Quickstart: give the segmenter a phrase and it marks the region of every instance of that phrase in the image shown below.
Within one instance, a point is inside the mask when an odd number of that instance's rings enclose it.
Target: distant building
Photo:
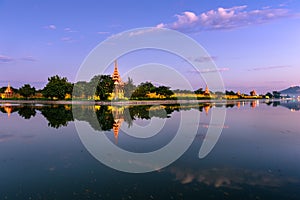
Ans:
[[[251,96],[257,96],[257,94],[255,90],[252,90],[250,93]]]
[[[210,95],[210,92],[208,87],[207,84],[204,92],[204,95]]]
[[[112,94],[112,99],[123,99],[124,97],[124,83],[121,79],[121,77],[118,71],[118,65],[117,60],[115,60],[114,65],[114,71],[111,77],[114,82],[114,92]]]
[[[11,98],[13,95],[13,90],[11,88],[9,82],[8,85],[5,91],[4,92],[4,97],[7,98]]]
[[[117,144],[118,140],[118,137],[120,128],[124,120],[124,107],[111,106],[108,108],[112,110],[112,113],[114,118],[113,129],[115,141]]]

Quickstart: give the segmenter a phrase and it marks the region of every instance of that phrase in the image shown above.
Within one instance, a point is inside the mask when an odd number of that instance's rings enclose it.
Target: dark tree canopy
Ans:
[[[131,97],[133,93],[136,88],[136,87],[133,82],[133,79],[129,77],[128,76],[128,81],[125,83],[124,88],[124,96],[128,98],[129,98]]]
[[[111,93],[113,92],[114,88],[114,83],[111,77],[112,76],[106,75],[101,75],[99,76],[95,76],[91,81],[91,82],[98,81],[96,88],[95,94],[100,97],[100,100],[107,100]]]
[[[171,89],[170,91],[170,87],[164,86],[160,86],[155,89],[156,94],[165,96],[166,98],[170,98],[174,93]]]
[[[36,90],[35,88],[30,86],[29,84],[26,84],[19,89],[20,96],[21,94],[23,97],[28,98],[33,95],[35,94]]]
[[[76,83],[75,83],[73,87],[73,90],[72,95],[76,97],[88,96],[90,95],[86,95],[86,91],[88,87],[88,83],[84,81],[80,81]]]
[[[49,78],[48,77],[48,82],[42,92],[43,96],[47,97],[48,98],[56,98],[60,100],[64,99],[67,93],[68,94],[72,94],[73,86],[70,82],[69,83],[66,77],[64,77],[62,78],[57,75]]]
[[[23,107],[18,110],[18,114],[25,119],[30,119],[30,118],[35,116],[36,114],[35,108],[28,106],[24,106],[26,107]]]
[[[48,121],[48,125],[49,127],[58,128],[62,126],[67,126],[69,121],[73,121],[74,120],[73,117],[72,110],[66,109],[64,105],[59,105],[57,106],[53,106],[51,107],[45,106],[41,108],[41,113]]]
[[[144,82],[143,84],[142,82],[132,94],[132,97],[147,97],[147,93],[148,94],[155,91],[155,86],[150,82]]]

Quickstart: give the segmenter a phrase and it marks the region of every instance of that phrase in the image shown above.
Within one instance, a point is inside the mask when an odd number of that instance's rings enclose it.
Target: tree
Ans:
[[[30,96],[35,94],[36,90],[35,88],[30,86],[30,84],[24,84],[19,90],[20,95],[21,95],[26,98],[28,99]]]
[[[147,93],[148,94],[155,91],[155,86],[150,82],[144,82],[143,84],[142,82],[132,94],[132,97],[138,97],[136,98],[141,97],[147,97]]]
[[[34,107],[24,106],[25,107],[21,107],[18,112],[19,115],[25,119],[30,119],[30,118],[35,116],[36,114],[35,108]]]
[[[100,100],[107,100],[110,95],[113,91],[114,87],[114,81],[113,81],[111,76],[107,75],[100,75],[99,79],[98,80],[98,85],[97,83],[95,94],[100,97]]]
[[[48,98],[56,98],[60,100],[65,98],[66,94],[71,94],[73,89],[73,85],[69,82],[68,81],[66,77],[64,77],[62,78],[57,75],[49,78],[48,77],[48,82],[46,86],[44,88],[42,92],[43,95]]]
[[[231,90],[232,91],[227,91],[226,89],[225,94],[228,95],[236,95],[236,93],[235,92]]]
[[[60,105],[56,106],[51,106],[53,107],[43,106],[40,111],[42,115],[48,120],[48,125],[49,127],[58,128],[62,126],[67,126],[69,121],[74,121],[72,110],[68,109],[66,109],[64,105]]]
[[[266,96],[270,97],[268,98],[273,98],[273,93],[272,95],[270,92],[266,93],[265,97]]]
[[[277,91],[273,91],[273,97],[276,98],[280,98],[281,93]]]
[[[75,83],[73,87],[73,90],[72,95],[78,97],[86,96],[85,93],[87,92],[85,92],[87,88],[87,85],[88,83],[84,81],[80,81],[76,83]]]
[[[196,94],[203,94],[204,93],[203,88],[200,88],[196,90],[193,92]]]
[[[156,90],[156,94],[166,96],[164,97],[169,98],[173,95],[174,95],[174,93],[171,89],[170,91],[170,87],[164,86],[160,86],[155,89]]]
[[[136,87],[133,82],[133,79],[129,77],[128,76],[128,81],[125,83],[124,88],[124,96],[128,98],[130,98],[136,88]]]

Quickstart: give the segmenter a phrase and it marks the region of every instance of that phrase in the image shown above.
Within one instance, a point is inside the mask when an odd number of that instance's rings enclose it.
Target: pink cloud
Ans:
[[[161,23],[156,26],[159,28],[169,28],[185,32],[198,32],[208,30],[216,30],[233,29],[246,26],[265,23],[278,19],[293,16],[288,9],[276,8],[266,8],[246,11],[247,5],[237,6],[229,8],[223,8],[221,7],[216,10],[212,10],[202,13],[198,15],[192,12],[188,11],[175,15],[177,19],[175,22],[168,24]]]
[[[5,63],[14,61],[14,59],[8,56],[2,55],[0,55],[0,62],[4,62]]]

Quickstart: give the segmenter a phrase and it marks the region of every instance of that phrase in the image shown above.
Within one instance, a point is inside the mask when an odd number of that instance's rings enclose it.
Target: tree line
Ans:
[[[37,90],[29,84],[25,84],[18,89],[11,87],[11,88],[15,94],[18,94],[27,99],[32,98],[38,98],[55,99],[59,100],[75,98],[80,99],[93,99],[104,100],[108,100],[111,94],[113,93],[115,86],[111,76],[109,75],[97,75],[93,77],[90,81],[79,81],[75,83],[70,83],[66,77],[62,77],[55,75],[56,76],[49,77],[46,85],[43,89]],[[148,81],[140,83],[139,85],[135,85],[132,78],[128,78],[128,80],[124,84],[122,88],[125,98],[128,99],[138,100],[145,99],[153,99],[157,98],[162,99],[176,99],[173,93],[180,94],[192,94],[201,95],[205,93],[202,87],[194,91],[186,90],[180,90],[178,89],[173,91],[167,86],[156,86],[152,83]],[[225,92],[215,92],[209,91],[211,95],[205,96],[203,97],[210,98],[214,95],[216,97],[233,96],[237,96],[238,98],[242,98],[250,95],[244,94],[240,94],[239,92],[229,91],[226,90]],[[264,98],[280,98],[280,92],[274,91],[273,92],[269,92],[264,95],[258,95]],[[0,93],[4,93],[6,87],[0,88]],[[253,91],[251,91],[250,96],[253,96]]]
[[[66,77],[62,77],[55,75],[56,76],[49,77],[46,85],[43,89],[37,90],[29,84],[25,84],[18,89],[11,87],[11,88],[15,94],[19,94],[23,97],[27,99],[32,98],[37,98],[36,94],[38,93],[42,95],[40,98],[54,99],[61,100],[74,97],[81,99],[93,99],[95,96],[99,98],[99,100],[107,100],[111,94],[114,90],[115,86],[111,76],[109,75],[97,75],[93,77],[90,81],[79,81],[75,83],[70,83]],[[128,78],[128,82],[125,82],[122,89],[124,93],[124,97],[128,99],[139,99],[148,98],[149,93],[154,93],[159,96],[165,98],[170,98],[174,93],[169,87],[165,86],[155,86],[150,82],[144,82],[136,86],[133,82],[133,78]],[[4,93],[6,87],[0,88],[0,93]]]

